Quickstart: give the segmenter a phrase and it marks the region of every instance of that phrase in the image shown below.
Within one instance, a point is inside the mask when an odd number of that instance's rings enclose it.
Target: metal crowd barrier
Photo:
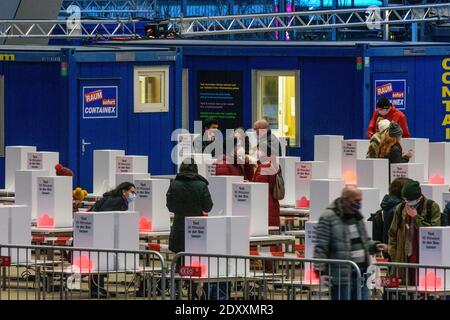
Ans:
[[[237,256],[210,254],[179,253],[172,259],[171,268],[171,300],[241,300],[324,300],[333,299],[338,300],[361,299],[361,287],[363,283],[361,273],[357,265],[353,261],[274,257],[252,256]]]
[[[442,266],[419,264],[403,263],[381,262],[375,262],[369,269],[368,281],[367,281],[372,293],[372,299],[381,300],[427,300],[431,299],[436,300],[450,300],[450,266]]]
[[[107,249],[76,248],[63,246],[34,246],[0,245],[0,300],[47,300],[112,299],[133,299],[166,300],[166,266],[165,261],[159,253],[154,251],[130,251]]]

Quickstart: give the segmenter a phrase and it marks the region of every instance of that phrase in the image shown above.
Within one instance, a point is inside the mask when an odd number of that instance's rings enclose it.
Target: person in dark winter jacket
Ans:
[[[124,211],[128,210],[128,206],[130,202],[134,201],[136,197],[136,190],[134,184],[127,182],[123,182],[114,189],[108,192],[104,193],[102,199],[98,200],[91,209],[90,211],[98,212],[105,211]]]
[[[119,211],[128,211],[128,204],[134,200],[136,196],[136,190],[134,184],[129,182],[123,182],[114,189],[108,192],[104,193],[102,199],[98,200],[90,210],[94,212]],[[105,290],[104,279],[105,281],[105,275],[90,275],[90,298],[99,298],[103,299],[112,297],[113,295]]]
[[[378,250],[387,250],[387,245],[373,241],[368,237],[363,216],[360,212],[362,197],[362,193],[356,186],[348,185],[343,189],[341,197],[335,200],[320,217],[316,232],[317,236],[314,253],[314,258],[321,259],[327,259],[350,260],[356,263],[361,271],[363,275],[370,263],[370,254],[374,253]],[[319,264],[318,268],[320,272],[321,281],[326,282],[331,278],[331,298],[334,300],[353,300],[357,298],[356,293],[358,283],[355,278],[355,273],[348,266],[332,264],[331,265]],[[367,300],[369,295],[367,287],[363,285],[361,298]]]
[[[198,174],[198,169],[196,164],[192,158],[186,158],[183,162],[180,167],[179,173],[171,183],[168,191],[166,195],[166,205],[169,211],[175,214],[169,240],[169,250],[176,253],[181,252],[185,250],[185,217],[194,216],[202,216],[204,212],[207,213],[212,209],[213,205],[208,187],[208,183],[205,178]]]
[[[385,195],[380,205],[382,210],[383,226],[383,235],[382,239],[383,243],[388,243],[389,235],[389,230],[391,226],[394,215],[396,211],[398,205],[403,202],[402,195],[401,196],[402,189],[404,185],[409,179],[402,177],[394,179],[389,187],[389,194]]]

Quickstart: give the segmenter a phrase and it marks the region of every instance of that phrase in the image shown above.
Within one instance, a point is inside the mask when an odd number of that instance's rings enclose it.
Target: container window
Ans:
[[[169,112],[168,102],[169,103],[168,91],[169,89],[169,67],[136,67],[134,71],[134,112]]]
[[[269,122],[272,132],[279,137],[286,137],[290,146],[298,147],[300,143],[299,138],[300,121],[299,106],[300,97],[299,96],[299,73],[296,71],[256,71],[256,79],[257,85],[252,87],[256,89],[256,117],[259,119],[265,119]]]

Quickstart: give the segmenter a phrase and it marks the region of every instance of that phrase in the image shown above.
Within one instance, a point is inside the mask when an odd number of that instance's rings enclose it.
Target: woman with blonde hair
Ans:
[[[385,158],[389,160],[389,177],[390,175],[390,165],[398,163],[408,163],[410,159],[413,155],[412,151],[409,151],[404,155],[400,143],[400,141],[403,133],[401,128],[396,122],[391,122],[388,130],[388,134],[384,135],[380,143],[379,152],[378,158]]]

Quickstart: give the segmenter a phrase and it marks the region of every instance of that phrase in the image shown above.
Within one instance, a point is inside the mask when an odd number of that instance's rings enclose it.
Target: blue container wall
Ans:
[[[336,58],[332,57],[322,58],[272,56],[274,57],[210,56],[187,56],[185,62],[185,68],[189,68],[189,99],[190,111],[189,118],[193,131],[193,120],[197,120],[196,116],[198,112],[197,74],[199,70],[206,70],[243,71],[243,83],[244,125],[246,129],[252,127],[252,91],[251,80],[252,70],[300,70],[300,148],[291,148],[290,155],[299,155],[305,160],[313,160],[314,135],[325,134],[336,134],[343,135],[347,138],[362,138],[363,127],[362,120],[362,88],[359,84],[361,80],[360,71],[356,71],[354,58]]]
[[[67,104],[64,98],[64,85],[60,75],[60,63],[3,62],[0,71],[4,75],[5,91],[5,145],[29,145],[36,146],[39,151],[60,151],[60,162],[66,162],[67,152],[67,145],[64,139],[68,124],[66,109]],[[5,162],[3,156],[0,160],[0,184],[4,188],[4,173]]]
[[[423,56],[419,57],[400,57],[392,58],[376,57],[372,59],[372,73],[385,73],[394,72],[406,74],[408,91],[407,98],[407,106],[404,112],[408,119],[408,123],[412,137],[428,138],[432,141],[445,141],[445,129],[442,125],[445,115],[445,107],[442,103],[442,75],[444,71],[442,67],[442,62],[445,57],[433,56]],[[374,83],[372,80],[371,96],[374,96]],[[372,109],[374,105],[374,100],[372,97]]]
[[[79,65],[78,77],[84,79],[117,79],[119,82],[119,108],[126,108],[126,114],[120,129],[118,129],[116,134],[121,137],[126,136],[126,149],[125,151],[127,155],[147,155],[149,158],[149,169],[152,174],[170,174],[174,173],[174,167],[171,161],[171,134],[174,129],[175,123],[175,100],[174,91],[175,85],[174,68],[173,64],[165,63],[161,63],[161,65],[170,65],[169,100],[169,112],[155,113],[133,113],[133,79],[134,65],[149,66],[159,65],[156,63],[144,63],[136,64],[112,62],[110,63],[83,63]],[[114,137],[103,137],[106,139],[114,139]],[[101,136],[102,133],[100,129],[97,135]],[[84,132],[80,132],[81,137]],[[107,118],[102,121],[108,121]]]

